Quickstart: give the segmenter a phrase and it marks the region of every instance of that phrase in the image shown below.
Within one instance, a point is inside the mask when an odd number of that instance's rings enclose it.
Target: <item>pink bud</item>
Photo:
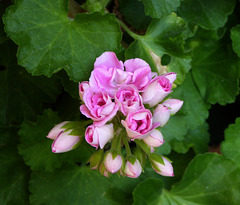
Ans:
[[[171,111],[170,113],[170,109],[162,104],[159,104],[155,110],[154,109],[153,116],[153,122],[156,123],[154,122],[158,122],[162,123],[160,125],[160,127],[166,126],[165,125],[168,121],[170,117]]]
[[[79,95],[81,100],[83,101],[83,95],[84,93],[90,86],[88,81],[84,81],[80,83],[79,84]]]
[[[152,107],[156,105],[160,102],[170,93],[171,93],[172,85],[172,84],[169,79],[163,76],[159,76],[151,80],[147,87],[143,92],[142,95],[144,105],[145,104],[149,104],[151,108]]]
[[[149,136],[143,139],[143,140],[148,146],[153,147],[157,147],[161,146],[164,142],[163,137],[160,131],[156,129],[154,129],[150,134]]]
[[[65,124],[69,122],[70,121],[66,121],[64,122],[60,122],[62,123],[58,124],[51,129],[47,136],[47,138],[54,140],[55,140],[60,133],[66,129],[62,128]]]
[[[107,153],[106,157],[105,155],[104,163],[106,170],[112,173],[115,173],[120,170],[120,169],[122,165],[122,157],[119,155],[118,155],[114,158],[113,159],[113,155],[110,151],[109,153]]]
[[[62,131],[57,137],[52,144],[52,152],[56,153],[60,153],[69,151],[75,148],[80,140],[80,136],[78,136],[70,135],[70,134],[72,130],[71,130],[64,132]]]
[[[171,99],[173,98],[169,99],[163,102],[162,104],[170,109],[171,114],[175,114],[179,111],[183,104],[183,101],[176,99]]]
[[[137,158],[133,164],[129,161],[127,161],[125,167],[124,172],[126,176],[131,178],[135,178],[139,177],[142,171],[142,168],[140,163],[138,159]]]
[[[164,162],[164,164],[162,164],[156,161],[152,160],[151,161],[153,169],[159,174],[163,176],[174,176],[172,164],[165,158],[163,156],[162,158]]]
[[[99,145],[102,150],[103,148],[108,141],[113,138],[113,125],[112,123],[110,124],[106,124],[100,127],[97,127],[93,125],[88,126],[85,133],[85,138],[88,143],[94,147],[98,148]]]

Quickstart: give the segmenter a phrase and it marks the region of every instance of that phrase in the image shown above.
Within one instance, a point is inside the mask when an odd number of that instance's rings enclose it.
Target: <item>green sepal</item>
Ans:
[[[90,162],[90,166],[91,168],[96,167],[98,167],[102,161],[104,152],[103,149],[100,149],[94,153],[91,157],[89,161]]]
[[[154,161],[159,163],[163,165],[165,165],[164,162],[164,161],[161,155],[159,155],[155,153],[151,153],[149,156],[149,159],[151,163],[154,163]]]
[[[78,121],[69,121],[69,122],[62,126],[61,128],[64,129],[68,130],[78,128],[78,127],[82,127],[82,122]]]
[[[136,161],[137,159],[135,156],[131,155],[127,157],[126,156],[126,161],[129,161],[133,166]]]
[[[140,164],[142,164],[143,167],[146,161],[147,156],[146,155],[141,148],[140,150],[138,146],[137,147],[134,151],[134,157],[135,155],[138,160],[139,160]]]
[[[84,136],[85,129],[81,128],[76,128],[78,129],[73,129],[69,134],[69,135],[80,136],[80,137]],[[66,131],[67,130],[63,131],[66,132]]]

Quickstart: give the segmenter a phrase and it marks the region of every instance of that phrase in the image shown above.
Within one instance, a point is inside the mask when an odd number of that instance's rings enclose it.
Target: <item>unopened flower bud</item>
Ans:
[[[160,126],[161,127],[165,126],[168,121],[170,117],[171,111],[170,113],[170,109],[162,104],[159,104],[155,110],[154,109],[153,118],[153,122],[156,123],[154,122],[159,122],[161,123]]]
[[[104,163],[106,170],[112,173],[115,173],[119,171],[122,166],[123,160],[122,161],[122,156],[114,153],[114,154],[110,152],[108,152],[105,156]]]
[[[62,123],[58,124],[51,129],[47,136],[47,138],[54,140],[56,139],[59,134],[65,130],[65,128],[61,128],[67,123],[69,122],[67,121],[63,122],[60,122]]]
[[[75,148],[76,148],[80,141],[81,137],[79,136],[71,135],[72,130],[69,130],[65,132],[62,131],[57,137],[52,144],[52,152],[56,153],[60,153],[69,151]]]
[[[88,81],[84,81],[80,83],[79,84],[79,95],[81,100],[83,101],[83,95],[84,93],[90,86]]]
[[[135,178],[139,177],[142,171],[142,169],[141,165],[139,161],[136,157],[132,156],[131,156],[127,158],[127,161],[125,165],[124,172],[126,176],[131,178]]]
[[[162,105],[163,105],[169,108],[171,114],[175,114],[179,111],[183,104],[183,101],[176,99],[171,99],[173,98],[169,99],[163,102]]]
[[[156,154],[152,153],[150,160],[152,166],[155,171],[159,174],[163,176],[174,176],[173,169],[171,162],[169,161],[165,158]]]
[[[155,129],[150,133],[150,135],[149,136],[143,139],[143,140],[148,146],[153,147],[157,147],[161,146],[164,142],[162,134],[159,130]]]

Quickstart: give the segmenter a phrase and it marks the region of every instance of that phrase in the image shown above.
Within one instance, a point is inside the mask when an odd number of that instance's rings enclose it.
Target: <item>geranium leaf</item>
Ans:
[[[240,144],[240,137],[239,139],[240,133],[240,118],[237,118],[235,123],[234,124],[230,124],[228,128],[225,131],[225,140],[221,145],[221,150],[224,156],[233,160],[240,166],[240,160],[239,162],[240,156],[240,152],[239,148]]]
[[[19,152],[23,157],[26,164],[30,166],[32,170],[41,170],[52,171],[60,166],[65,163],[86,162],[89,158],[93,151],[90,146],[86,144],[84,140],[81,145],[74,150],[66,153],[59,153],[61,154],[52,153],[51,149],[51,145],[53,141],[47,138],[46,137],[49,131],[57,124],[61,122],[61,121],[56,113],[50,110],[45,110],[43,115],[39,116],[37,123],[27,122],[23,123],[19,132],[21,142],[19,146]],[[83,130],[84,133],[84,127]]]
[[[180,0],[142,0],[143,3],[145,7],[145,12],[148,16],[149,15],[154,18],[159,18],[163,16],[164,15],[169,15],[172,11],[176,11],[176,10],[180,5]]]
[[[222,41],[218,41],[212,38],[211,32],[200,31],[194,40],[197,46],[193,49],[192,71],[194,80],[201,94],[206,101],[212,104],[218,103],[223,105],[234,102],[235,98],[239,92],[239,62],[237,58],[231,49],[227,42]]]
[[[17,65],[16,58],[16,46],[9,40],[0,45],[0,65],[5,69],[0,71],[0,87],[5,89],[0,89],[0,125],[8,125],[15,124],[19,125],[23,120],[35,120],[37,116],[42,110],[44,103],[51,103],[55,102],[57,97],[60,93],[62,89],[59,83],[55,79],[51,79],[41,76],[37,77],[33,77],[22,68]]]
[[[228,15],[232,13],[235,6],[235,4],[236,0],[228,0],[230,1],[220,0],[217,1],[213,0],[194,0],[196,1],[188,0],[183,0],[182,2],[181,0],[181,5],[178,10],[179,14],[190,23],[199,25],[200,26],[205,29],[209,29],[214,30],[219,28],[220,27],[224,26],[227,20]]]
[[[28,181],[29,175],[29,171],[21,157],[18,155],[17,150],[16,144],[18,137],[15,129],[11,128],[1,128],[0,131],[1,135],[0,140],[0,182],[1,180],[0,187],[0,204],[3,205],[17,204],[20,205],[29,205]]]
[[[189,71],[191,59],[188,52],[187,54],[184,49],[184,44],[183,33],[186,29],[185,22],[179,17],[177,17],[174,13],[168,16],[165,16],[159,19],[154,19],[151,23],[145,35],[140,37],[132,43],[129,47],[126,52],[126,58],[134,58],[138,57],[143,59],[149,63],[153,71],[163,72],[165,69],[169,72],[175,72],[178,74],[176,83],[181,84],[183,81],[186,73]],[[165,53],[170,57],[170,62],[163,68],[161,60]],[[158,59],[156,63],[156,58],[160,58]]]
[[[233,49],[237,54],[239,58],[240,56],[240,25],[238,25],[236,26],[231,29],[231,36]]]
[[[193,145],[197,143],[195,138],[190,136],[186,138],[186,135],[194,135],[194,130],[204,125],[205,121],[208,116],[208,110],[211,106],[209,104],[204,102],[194,83],[192,78],[191,73],[188,73],[185,80],[182,85],[178,86],[173,93],[172,98],[176,98],[184,101],[183,105],[180,111],[175,115],[171,117],[169,121],[161,130],[162,133],[167,142],[172,146],[175,146],[175,151],[180,152],[186,152],[190,146],[195,146]],[[182,150],[176,146],[176,143],[183,143],[186,149]],[[201,113],[201,115],[198,114]]]
[[[21,1],[16,1],[15,5],[11,6],[4,17],[5,29],[10,38],[19,46],[18,57],[18,63],[23,66],[34,75],[39,75],[43,74],[49,77],[54,73],[64,68],[72,80],[79,81],[86,80],[93,68],[93,64],[96,58],[101,55],[104,51],[118,51],[121,38],[121,34],[119,26],[115,21],[113,15],[109,14],[101,15],[100,13],[86,14],[88,13],[77,14],[74,19],[68,18],[68,0],[62,0],[51,1],[47,0],[23,0]]]
[[[151,188],[151,183],[144,183],[145,187],[140,187],[141,183],[134,191],[135,194],[141,188],[145,190],[152,190],[151,196],[150,200],[146,195],[145,199],[147,203],[144,204],[161,204],[168,205],[183,204],[194,205],[211,204],[215,205],[234,204],[239,204],[240,199],[238,194],[240,190],[239,186],[240,178],[240,170],[238,166],[232,161],[221,156],[217,154],[212,154],[208,153],[203,155],[199,155],[192,160],[186,170],[181,181],[177,183],[172,187],[171,191],[162,190],[161,181],[155,183],[156,190]],[[161,196],[159,193],[162,191]],[[143,195],[145,193],[140,193]]]

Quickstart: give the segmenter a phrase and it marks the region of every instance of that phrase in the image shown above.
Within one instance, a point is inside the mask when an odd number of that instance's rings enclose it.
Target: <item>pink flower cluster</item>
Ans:
[[[97,58],[94,64],[94,69],[91,73],[90,80],[79,83],[79,94],[83,103],[80,107],[81,113],[87,117],[93,120],[93,124],[89,125],[86,129],[85,136],[86,141],[92,146],[96,148],[102,148],[94,154],[90,159],[91,167],[100,171],[103,175],[107,176],[111,173],[119,172],[129,177],[136,178],[142,173],[142,161],[131,153],[131,149],[128,143],[129,139],[140,145],[148,156],[153,167],[156,172],[165,176],[173,176],[173,169],[171,164],[165,157],[153,158],[152,151],[156,147],[161,146],[164,142],[163,137],[160,131],[157,127],[162,127],[168,122],[170,115],[174,114],[181,108],[183,101],[176,99],[165,99],[172,91],[172,85],[176,78],[176,74],[174,72],[158,76],[157,73],[151,72],[150,66],[143,60],[138,58],[126,60],[125,62],[119,61],[114,52],[106,52]],[[124,159],[121,153],[121,146],[123,143],[127,151],[126,162],[124,164]],[[107,149],[106,144],[111,141],[111,149],[103,155],[103,148]],[[53,146],[53,150],[58,150],[55,145],[57,142]]]

